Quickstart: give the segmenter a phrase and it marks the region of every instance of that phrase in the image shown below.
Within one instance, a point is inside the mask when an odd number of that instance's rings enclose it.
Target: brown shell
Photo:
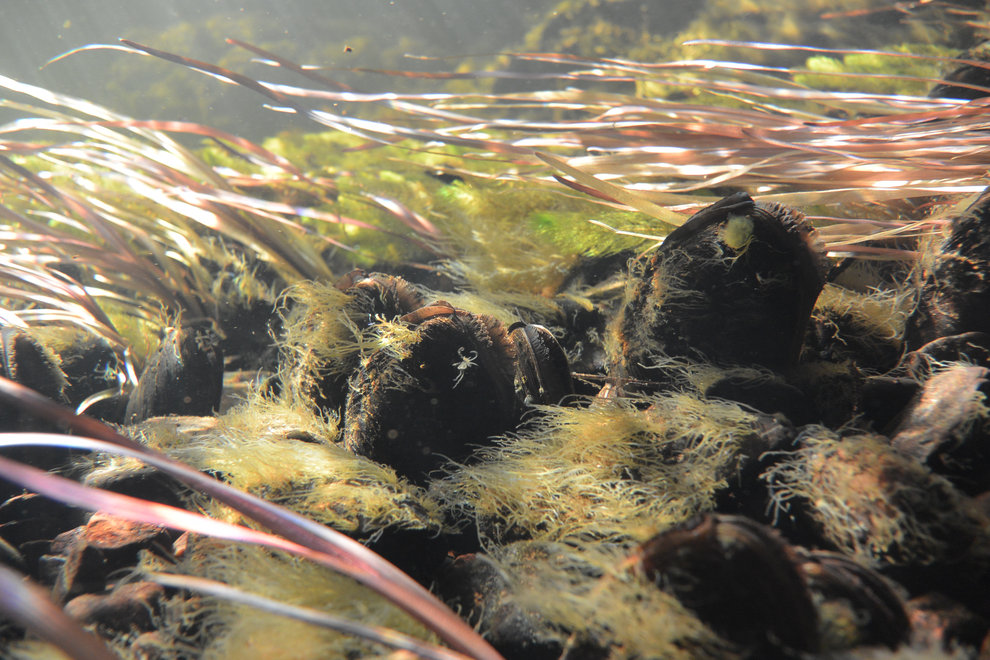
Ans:
[[[655,536],[640,547],[632,569],[673,594],[702,620],[726,638],[751,649],[783,648],[804,651],[816,651],[819,645],[817,612],[793,551],[772,529],[742,516],[709,514]]]

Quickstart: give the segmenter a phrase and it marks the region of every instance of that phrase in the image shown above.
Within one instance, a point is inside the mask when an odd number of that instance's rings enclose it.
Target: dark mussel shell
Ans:
[[[980,88],[990,87],[990,70],[985,66],[990,59],[990,50],[985,42],[960,55],[961,59],[975,61],[974,63],[964,63],[943,77],[945,81],[934,86],[928,94],[930,98],[978,99],[988,96],[987,92]]]
[[[561,657],[561,644],[552,635],[538,615],[528,612],[513,599],[513,585],[510,576],[494,561],[486,555],[473,553],[455,557],[447,562],[439,573],[436,587],[446,602],[463,616],[471,624],[484,634],[486,640],[506,658],[524,658],[528,660],[555,660]]]
[[[446,303],[436,303],[405,317],[406,322],[417,323],[414,339],[400,350],[379,350],[368,358],[352,381],[345,411],[344,445],[352,451],[393,467],[400,474],[419,484],[448,460],[465,461],[479,445],[488,444],[490,437],[512,429],[518,421],[520,409],[514,390],[514,348],[503,325],[494,318],[456,310]]]
[[[60,368],[58,357],[30,334],[24,330],[13,327],[2,327],[0,331],[0,359],[0,375],[38,392],[59,403],[65,403],[66,378]],[[0,428],[7,430],[16,430],[34,423],[19,408],[9,405],[0,405]]]
[[[521,386],[523,397],[527,402],[539,404],[558,404],[565,397],[575,392],[567,358],[562,348],[548,328],[537,324],[527,324],[519,322],[509,327],[509,334],[514,344],[517,358],[517,379]]]
[[[966,607],[957,601],[938,592],[931,592],[910,599],[905,605],[913,630],[913,640],[916,647],[928,647],[934,651],[941,650],[947,655],[954,654],[985,659],[990,648],[988,633],[990,629],[990,620]],[[965,649],[968,653],[959,654],[960,648]]]
[[[118,375],[122,378],[124,367],[110,344],[103,338],[93,333],[76,328],[52,326],[33,330],[37,339],[56,354],[66,383],[64,391],[66,404],[74,409],[85,403],[85,414],[110,422],[117,423],[122,421],[126,399],[122,392]]]
[[[684,525],[661,533],[647,541],[639,549],[633,569],[673,594],[702,620],[725,638],[751,650],[775,650],[816,651],[819,646],[818,615],[794,552],[772,529],[743,516],[708,514]]]
[[[872,646],[882,644],[894,649],[909,640],[911,625],[902,599],[886,580],[876,572],[841,554],[823,551],[811,551],[804,555],[801,567],[810,589],[817,597],[822,629],[823,650],[840,651],[863,645]]]
[[[125,413],[125,423],[135,423],[151,417],[165,415],[209,415],[218,409],[222,393],[224,364],[219,338],[208,321],[168,328],[157,351],[150,358],[139,379],[138,385],[130,396]]]
[[[373,322],[376,316],[380,315],[389,318],[406,314],[420,308],[425,302],[417,290],[408,282],[400,277],[378,273],[369,274],[359,269],[355,269],[339,280],[334,287],[354,297],[353,313],[364,315],[365,324]],[[356,323],[362,319],[354,319]]]
[[[990,334],[982,332],[968,332],[937,338],[906,354],[897,369],[918,382],[926,381],[944,362],[963,362],[983,367],[990,368]]]
[[[355,269],[340,279],[334,286],[351,297],[341,313],[352,323],[361,329],[371,326],[380,318],[391,319],[408,314],[422,307],[425,302],[418,291],[408,282],[400,277],[379,273],[369,274],[362,270]],[[355,354],[352,362],[332,369],[324,369],[312,395],[318,406],[326,410],[340,410],[347,398],[348,380],[357,369],[359,356]]]
[[[656,354],[711,361],[718,364],[760,366],[781,372],[795,363],[813,305],[825,282],[826,264],[822,251],[815,245],[815,231],[801,213],[776,204],[758,204],[744,193],[735,193],[700,211],[668,236],[653,255],[632,264],[633,284],[614,329],[620,354],[612,357],[620,368],[618,374],[644,378],[657,377],[642,368]]]
[[[32,389],[56,401],[63,402],[67,382],[60,368],[57,356],[26,331],[12,327],[3,327],[0,331],[0,350],[2,350],[2,375],[7,378]]]
[[[990,187],[965,210],[952,220],[949,237],[941,244],[934,266],[922,273],[924,280],[917,308],[908,321],[907,341],[910,348],[915,348],[940,337],[971,332],[990,333],[990,235]]]

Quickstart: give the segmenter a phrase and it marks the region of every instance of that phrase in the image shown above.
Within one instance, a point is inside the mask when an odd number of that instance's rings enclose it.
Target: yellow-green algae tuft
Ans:
[[[639,658],[700,659],[705,658],[734,658],[733,649],[680,604],[674,597],[658,588],[654,583],[628,571],[630,549],[626,546],[603,543],[568,544],[525,541],[504,546],[493,553],[494,560],[510,577],[511,598],[525,611],[534,615],[563,642],[573,644],[589,643],[606,650],[606,657],[612,660]]]
[[[371,535],[387,527],[441,531],[443,526],[439,505],[422,490],[399,479],[391,469],[350,453],[333,442],[339,433],[335,421],[322,418],[306,408],[258,397],[212,420],[204,418],[198,427],[182,433],[182,418],[153,418],[136,427],[132,432],[142,441],[198,469],[215,473],[231,485],[280,504],[340,531],[361,535]],[[213,516],[241,521],[238,515],[208,502],[197,502]]]
[[[324,611],[371,626],[380,626],[436,643],[436,639],[420,624],[381,597],[350,579],[306,561],[254,547],[246,547],[200,539],[193,544],[181,567],[186,573],[221,581],[240,589],[285,603]],[[242,660],[277,658],[292,660],[331,658],[392,656],[389,650],[350,636],[219,599],[203,598],[200,613],[204,618],[205,646],[201,658],[205,660]]]
[[[645,400],[597,400],[579,407],[546,407],[516,434],[503,439],[496,448],[482,450],[483,461],[453,471],[438,490],[448,504],[478,518],[482,534],[493,544],[521,536],[543,541],[645,540],[658,531],[713,508],[715,493],[724,486],[726,477],[737,467],[742,445],[754,431],[755,417],[733,403],[703,400],[688,394],[668,394]]]

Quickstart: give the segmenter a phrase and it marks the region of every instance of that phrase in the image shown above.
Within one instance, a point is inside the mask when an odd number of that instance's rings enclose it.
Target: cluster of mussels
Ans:
[[[764,423],[711,511],[665,530],[629,552],[628,573],[654,582],[744,654],[762,657],[885,645],[893,649],[910,641],[939,649],[980,647],[989,626],[987,493],[990,489],[990,414],[984,402],[990,371],[990,192],[952,220],[951,231],[924,269],[916,271],[918,300],[902,334],[870,341],[851,314],[812,312],[829,279],[839,281],[848,265],[830,267],[810,223],[798,212],[737,193],[705,208],[668,236],[656,251],[631,261],[624,296],[601,320],[602,346],[575,356],[582,371],[572,374],[564,350],[547,327],[519,323],[508,327],[484,314],[472,314],[441,301],[425,304],[402,280],[382,275],[352,277],[339,285],[351,296],[362,298],[367,320],[397,317],[411,334],[361,360],[353,377],[319,386],[322,397],[344,402],[344,444],[352,451],[390,466],[416,484],[429,485],[448,461],[469,464],[492,437],[518,430],[524,409],[534,404],[594,407],[618,398],[641,399],[646,410],[654,394],[679,388],[694,364],[710,368],[702,398],[735,401]],[[483,555],[468,554],[454,560],[440,578],[441,591],[482,627],[499,650],[516,657],[592,657],[609,651],[585,640],[570,647],[540,633],[540,613],[522,609],[510,596],[513,580]]]
[[[708,375],[691,383],[702,401],[731,401],[750,416],[753,430],[709,507],[639,543],[618,540],[624,558],[618,580],[639,580],[671,596],[727,644],[720,650],[758,658],[909,644],[976,653],[990,629],[990,413],[985,403],[990,369],[990,191],[952,219],[949,234],[920,268],[873,281],[871,286],[914,290],[917,300],[900,333],[878,336],[851,310],[815,308],[824,287],[853,288],[849,266],[827,261],[810,223],[799,212],[736,193],[700,211],[668,236],[657,249],[629,260],[622,296],[597,309],[560,301],[561,315],[540,323],[511,324],[425,297],[421,290],[398,276],[356,271],[337,283],[354,348],[311,370],[303,391],[312,407],[343,418],[340,446],[390,468],[416,487],[433,488],[460,467],[485,460],[489,449],[559,408],[597,408],[625,400],[646,415],[657,415],[656,396],[681,389],[702,369]],[[458,555],[414,572],[472,620],[506,657],[608,657],[622,642],[590,637],[513,597],[516,580],[504,570],[515,561],[524,575],[549,548],[529,545],[525,528],[499,536],[488,528],[495,512],[443,552]],[[208,415],[220,404],[223,362],[219,341],[209,327],[189,326],[170,330],[127,403],[108,402],[105,417],[131,423],[162,414]],[[81,383],[64,357],[59,371],[29,334],[3,331],[4,374],[44,391],[48,382],[61,382],[52,395],[77,402],[102,385]],[[497,562],[463,539],[472,534],[519,546],[516,559],[502,547]],[[271,397],[292,386],[291,362],[269,386]],[[90,356],[78,373],[94,374],[112,355]],[[684,446],[658,450],[659,460],[686,461]],[[0,509],[9,515],[25,502],[15,497]],[[374,335],[374,348],[362,348],[360,339]],[[605,581],[595,568],[582,577]],[[82,553],[66,541],[66,557]],[[65,377],[80,391],[66,394]]]

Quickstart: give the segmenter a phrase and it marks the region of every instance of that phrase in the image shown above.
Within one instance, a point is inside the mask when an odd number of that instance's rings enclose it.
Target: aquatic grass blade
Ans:
[[[986,100],[968,102],[903,94],[813,89],[792,79],[803,70],[729,61],[700,59],[647,63],[611,58],[589,58],[557,53],[511,53],[515,59],[564,65],[571,69],[548,77],[559,81],[608,79],[693,90],[720,100],[716,103],[674,102],[661,95],[612,93],[574,88],[503,94],[426,92],[419,94],[366,93],[313,89],[273,84],[232,72],[226,80],[258,91],[326,126],[379,143],[392,144],[399,140],[434,141],[501,154],[513,154],[514,170],[500,176],[547,185],[555,180],[610,207],[619,203],[676,225],[681,219],[669,210],[691,211],[711,201],[696,193],[714,186],[740,187],[761,199],[837,207],[870,204],[882,214],[891,201],[943,194],[965,194],[971,187],[985,185],[986,155],[990,148]],[[321,103],[331,100],[382,105],[397,113],[398,119],[372,121],[304,106],[306,101]],[[882,79],[933,82],[934,78],[880,74],[848,74],[846,81]],[[264,51],[267,61],[315,80],[311,67],[301,67]],[[539,165],[539,160],[565,174],[539,178],[517,167]],[[847,238],[860,242],[861,236],[834,236],[836,250],[855,252],[867,246],[851,245]],[[381,70],[387,75],[443,80],[443,75]],[[170,54],[165,59],[210,73],[201,63]],[[577,119],[543,119],[562,109],[570,111]],[[525,120],[511,117],[513,107],[531,113]],[[937,58],[889,53],[893,56],[941,61]],[[242,42],[230,42],[261,55],[262,51]],[[778,48],[757,43],[752,48]]]
[[[580,184],[594,190],[599,191],[609,198],[614,199],[668,224],[674,227],[680,227],[687,219],[670,211],[621,187],[602,180],[571,166],[565,161],[550,154],[537,151],[536,155],[542,160],[571,176]]]
[[[428,660],[466,660],[467,656],[447,649],[426,643],[391,629],[363,624],[314,609],[292,605],[241,590],[217,581],[185,575],[156,573],[148,573],[143,576],[146,580],[154,581],[167,587],[192,591],[263,610],[272,614],[290,618],[365,639],[394,649],[407,651]]]

